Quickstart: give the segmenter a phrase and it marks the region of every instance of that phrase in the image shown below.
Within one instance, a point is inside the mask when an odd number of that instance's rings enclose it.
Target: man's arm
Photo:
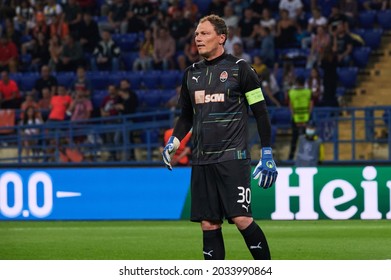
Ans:
[[[265,100],[264,100],[251,105],[250,107],[256,120],[258,132],[260,137],[262,147],[271,147],[271,127],[270,120],[267,109]]]

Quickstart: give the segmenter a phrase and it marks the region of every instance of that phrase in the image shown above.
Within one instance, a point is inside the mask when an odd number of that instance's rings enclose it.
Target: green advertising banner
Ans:
[[[373,166],[355,167],[341,167],[323,167],[301,168],[288,167],[278,168],[279,175],[275,186],[266,190],[259,188],[256,181],[252,179],[252,211],[255,219],[292,220],[306,220],[329,219],[335,220],[358,219],[391,219],[391,167],[377,167]],[[182,214],[183,219],[189,219],[190,199],[189,193]]]

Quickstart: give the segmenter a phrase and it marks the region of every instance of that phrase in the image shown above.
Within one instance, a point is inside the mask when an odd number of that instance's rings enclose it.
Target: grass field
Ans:
[[[66,222],[1,222],[0,223],[0,260],[38,260],[42,259],[73,260],[89,259],[94,260],[116,260],[120,259],[129,260],[181,260],[202,259],[202,247],[201,232],[198,224],[185,221],[130,221]],[[359,220],[339,221],[322,220],[324,221],[258,221],[267,236],[273,259],[284,260],[343,260],[372,260],[391,259],[391,221],[384,220],[376,221],[363,221]],[[240,234],[234,226],[225,223],[223,228],[227,259],[252,259]]]

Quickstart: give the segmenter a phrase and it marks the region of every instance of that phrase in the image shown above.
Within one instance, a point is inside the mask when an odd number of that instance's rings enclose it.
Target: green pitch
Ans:
[[[1,221],[0,226],[0,259],[16,260],[21,259],[34,260],[43,259],[80,260],[85,259],[98,260],[103,259],[176,260],[202,259],[201,231],[198,224],[185,221],[111,221],[89,222],[7,222]],[[387,220],[375,221],[362,221],[358,220],[340,221],[322,220],[324,221],[258,221],[267,236],[273,259],[288,260],[306,259],[311,260],[359,259],[370,260],[391,259],[391,221]],[[227,259],[252,259],[240,234],[233,225],[225,223],[223,228]]]

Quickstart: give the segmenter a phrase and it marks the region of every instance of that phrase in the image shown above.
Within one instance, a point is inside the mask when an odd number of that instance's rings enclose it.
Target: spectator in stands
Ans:
[[[49,62],[50,58],[50,54],[48,46],[48,42],[47,39],[42,32],[38,33],[38,34],[37,38],[33,38],[32,43],[32,45],[30,45],[29,53],[31,54],[31,63],[28,68],[29,72],[38,72],[42,65],[47,65]]]
[[[280,89],[273,73],[269,69],[260,56],[256,55],[253,58],[252,66],[256,72],[261,82],[263,92],[266,93],[265,98],[268,105],[280,107],[282,98],[280,96]]]
[[[276,29],[277,23],[275,18],[273,18],[271,13],[270,9],[266,8],[264,9],[263,10],[262,15],[259,22],[261,27],[268,27],[270,30],[270,34],[274,36],[276,33]]]
[[[280,11],[285,10],[288,12],[288,16],[291,20],[298,21],[303,18],[304,14],[304,6],[301,0],[281,0],[279,4],[279,9]]]
[[[35,161],[39,153],[39,149],[36,147],[38,144],[38,139],[37,137],[40,132],[40,128],[36,125],[42,125],[43,121],[37,109],[33,106],[27,106],[23,112],[23,116],[21,119],[21,125],[25,126],[22,132],[23,136],[23,146],[25,155],[28,157],[27,160],[31,159],[30,158],[30,154],[32,151],[32,160]]]
[[[69,29],[68,24],[63,21],[61,15],[61,19],[60,17],[53,17],[51,25],[49,25],[50,38],[51,37],[56,36],[56,35],[60,37],[61,40],[65,40],[65,39],[70,33]]]
[[[116,102],[115,107],[119,114],[126,115],[135,113],[138,107],[138,98],[135,92],[133,91],[129,88],[124,87],[120,87],[118,90],[119,99],[117,103]],[[129,86],[129,82],[126,80],[123,81]],[[121,83],[123,83],[122,80]]]
[[[298,150],[296,155],[295,166],[298,167],[314,167],[321,163],[324,159],[324,148],[322,139],[316,134],[316,128],[313,124],[309,123],[306,127],[305,134],[299,136],[298,143]]]
[[[52,96],[50,106],[50,112],[48,117],[48,121],[53,122],[64,121],[66,117],[66,113],[69,108],[71,103],[72,103],[72,99],[64,85],[59,85],[58,88],[57,95]]]
[[[196,44],[194,36],[192,36],[185,45],[184,50],[184,54],[177,57],[177,62],[180,70],[183,71],[190,65],[200,60],[200,58]]]
[[[47,38],[50,34],[48,25],[46,23],[45,16],[43,10],[42,2],[37,2],[34,8],[35,12],[35,16],[34,17],[35,21],[34,25],[32,25],[31,29],[29,29],[28,33],[32,35],[31,36],[36,38],[38,33],[42,32]]]
[[[17,72],[18,52],[17,47],[15,43],[9,40],[6,34],[3,34],[0,39],[0,71],[4,71],[4,70],[8,71],[12,73],[16,73]]]
[[[241,18],[239,22],[239,33],[242,40],[244,44],[244,46],[246,50],[250,50],[254,48],[255,46],[255,30],[254,26],[258,24],[258,19],[254,17],[254,11],[249,8],[244,9],[244,14]]]
[[[130,9],[131,10],[128,10],[126,19],[127,21],[127,33],[140,33],[145,31],[147,27],[144,20],[138,15],[136,14]]]
[[[91,96],[92,86],[91,81],[87,78],[86,73],[84,66],[80,66],[77,68],[76,75],[76,76],[73,82],[72,80],[71,88],[72,92],[76,93],[80,91],[83,92],[83,93],[86,98],[90,98]]]
[[[18,50],[20,49],[21,45],[21,39],[22,33],[18,30],[14,28],[14,25],[12,21],[11,20],[7,20],[6,22],[5,20],[3,34],[4,34],[8,37],[9,41],[12,41],[17,46]]]
[[[22,101],[20,95],[19,89],[17,83],[13,80],[9,78],[8,72],[3,70],[1,73],[0,88],[0,100],[1,108],[6,109],[19,109]]]
[[[120,113],[119,112],[116,107],[116,103],[117,105],[120,101],[120,98],[118,94],[117,88],[113,85],[109,85],[108,88],[108,93],[104,98],[101,104],[100,108],[100,112],[102,117],[107,117],[116,116]],[[116,133],[111,131],[103,134],[103,140],[106,145],[111,145],[115,144],[115,137]],[[109,149],[110,155],[108,159],[109,160],[114,160],[116,157],[116,151],[112,149]],[[109,123],[113,121],[105,121]]]
[[[35,101],[34,96],[32,92],[28,92],[30,93],[26,93],[25,98],[25,99],[21,105],[20,107],[21,113],[21,119],[23,119],[24,113],[28,107],[32,107],[36,110],[40,109],[39,108],[38,103]]]
[[[233,45],[236,43],[243,43],[241,38],[237,34],[237,30],[232,26],[228,26],[228,34],[224,47],[226,53],[231,54],[233,53]]]
[[[226,1],[222,0],[211,0],[208,7],[208,11],[207,14],[215,14],[219,16],[223,16],[224,14],[224,8],[226,4]]]
[[[130,8],[132,11],[142,19],[143,19],[147,27],[148,26],[149,26],[151,22],[156,16],[157,12],[154,6],[150,1],[144,0],[134,0]]]
[[[114,105],[116,109],[120,115],[127,115],[135,113],[137,109],[138,105],[138,99],[136,94],[129,88],[121,88],[121,86],[118,90],[119,99],[117,103]],[[134,136],[133,132],[127,132],[124,136],[122,130],[117,130],[114,137],[114,142],[118,145],[126,141],[124,137],[127,137],[127,143],[134,143]],[[125,159],[130,160],[135,160],[134,149],[129,149],[129,154],[122,155]],[[117,151],[116,155],[116,159],[118,159],[122,156]],[[129,84],[126,79],[123,83]]]
[[[310,8],[314,8],[316,6],[321,8],[322,12],[322,13],[325,17],[329,18],[332,12],[332,10],[335,6],[339,6],[340,0],[315,0],[315,3],[312,3],[312,7]]]
[[[295,20],[289,18],[289,15],[287,10],[280,10],[280,18],[277,23],[276,40],[276,46],[279,48],[289,48],[294,46],[296,41],[296,37],[297,28]]]
[[[197,4],[192,0],[184,0],[183,7],[183,11],[184,17],[190,20],[190,22],[195,23],[199,15],[199,9]]]
[[[153,56],[154,50],[154,42],[151,29],[147,29],[144,33],[144,38],[140,45],[139,51],[139,55],[135,60],[132,67],[133,71],[138,71],[140,70],[147,71],[152,69]]]
[[[307,80],[306,79],[305,87],[311,89],[312,94],[313,104],[315,106],[321,106],[323,101],[323,88],[324,90],[323,81],[319,71],[319,68],[315,67],[313,67],[310,72],[310,74]]]
[[[338,56],[333,50],[331,46],[328,46],[325,50],[324,54],[321,61],[321,67],[323,71],[323,89],[324,87],[323,100],[322,105],[328,107],[336,107],[339,105],[336,97],[336,93],[338,80],[337,70],[338,64]]]
[[[340,12],[344,15],[346,16],[347,21],[349,25],[350,30],[355,27],[357,23],[358,13],[358,4],[356,0],[341,0],[340,3]]]
[[[43,12],[47,27],[48,26],[50,26],[55,21],[60,22],[61,20],[62,15],[63,11],[61,5],[54,0],[47,0],[46,5],[44,5]],[[55,19],[56,17],[56,21]]]
[[[82,46],[84,53],[88,53],[91,54],[94,50],[100,39],[100,35],[98,26],[97,22],[93,19],[90,13],[86,12],[83,15],[83,19],[80,24],[79,31],[79,41]]]
[[[253,1],[243,0],[231,0],[230,3],[234,11],[234,14],[238,15],[241,19],[244,15],[245,11],[245,9],[249,8],[250,3],[248,3]]]
[[[91,116],[92,110],[93,112],[93,107],[90,98],[86,94],[84,90],[80,88],[78,88],[75,93],[75,97],[72,101],[67,111],[67,115],[71,115],[71,120],[74,121],[79,121],[88,120]]]
[[[324,17],[319,9],[320,8],[313,8],[312,11],[312,15],[308,20],[307,30],[310,34],[315,35],[316,35],[318,26],[327,26],[328,20],[327,22],[327,18]]]
[[[275,60],[275,43],[274,38],[270,32],[270,29],[267,27],[261,27],[260,26],[259,31],[261,38],[260,51],[260,55],[264,63],[270,68],[272,68],[274,64]]]
[[[327,33],[327,29],[326,26],[318,26],[317,29],[316,35],[312,36],[311,43],[311,48],[310,53],[307,59],[306,69],[310,69],[314,66],[319,66],[324,53],[324,51],[331,43],[330,35]]]
[[[125,34],[127,30],[127,12],[129,8],[129,4],[127,1],[121,0],[113,0],[112,4],[110,5],[108,14],[107,19],[107,21],[103,21],[99,23],[99,25],[100,31],[107,30],[117,33]]]
[[[339,23],[348,24],[348,21],[347,16],[342,13],[340,9],[339,5],[334,5],[331,10],[331,13],[328,18],[329,32],[331,35],[336,30]]]
[[[77,0],[67,0],[67,2],[64,6],[64,12],[62,16],[62,21],[68,25],[70,33],[75,37],[73,38],[78,38],[79,34],[79,30],[80,24],[82,20],[82,11],[80,5],[75,1]]]
[[[369,1],[364,1],[363,4],[364,9],[369,10],[386,10],[388,7],[388,1],[386,0],[367,0]]]
[[[295,83],[297,78],[296,79],[295,69],[293,63],[289,61],[285,61],[283,65],[282,78],[282,88],[284,95],[285,100],[288,100],[288,94],[289,90],[293,87]]]
[[[251,63],[251,59],[250,55],[243,50],[243,45],[240,43],[235,43],[233,46],[233,51],[232,55],[240,59],[242,59],[249,63]]]
[[[174,68],[174,57],[176,50],[176,45],[175,41],[169,33],[168,28],[161,27],[154,31],[155,35],[154,40],[154,52],[153,59],[154,57],[153,65],[154,69],[159,69],[166,70]]]
[[[170,18],[166,13],[162,11],[158,11],[156,18],[153,21],[151,26],[153,30],[157,30],[158,28],[163,27],[169,29],[169,26]]]
[[[91,69],[94,71],[102,70],[119,71],[119,58],[121,53],[120,49],[114,41],[112,40],[110,32],[106,30],[102,32],[102,39],[95,48],[91,60]]]
[[[52,96],[56,95],[58,82],[55,76],[50,74],[50,69],[47,65],[43,65],[41,68],[41,76],[35,81],[35,85],[33,89],[33,92],[36,99],[40,100],[43,96],[42,91],[45,87],[49,89]]]
[[[33,28],[35,25],[35,21],[34,17],[35,13],[33,7],[28,0],[23,0],[16,6],[15,11],[15,16],[13,21],[14,23],[15,29],[19,30],[22,34],[26,35],[29,34],[29,30]]]
[[[333,50],[338,56],[338,65],[341,66],[349,66],[351,62],[351,56],[353,49],[353,43],[351,38],[346,30],[346,25],[342,23],[339,23],[336,30],[332,33],[332,46]]]
[[[171,110],[172,111],[176,111],[174,110],[180,109],[179,103],[178,103],[180,95],[181,89],[181,85],[178,85],[175,89],[175,95],[174,95],[166,102],[165,107]]]
[[[65,39],[60,58],[60,60],[57,66],[57,71],[76,71],[77,67],[83,64],[83,50],[79,42],[74,40],[74,39],[71,35],[67,35]]]
[[[41,113],[42,117],[42,119],[46,122],[47,119],[50,111],[51,98],[52,96],[51,92],[49,88],[46,87],[42,89],[42,97],[38,102],[38,107]]]
[[[49,42],[49,53],[50,55],[49,66],[51,70],[56,70],[57,68],[57,66],[60,62],[60,58],[63,50],[63,46],[60,37],[57,35],[56,35],[52,37]]]
[[[118,115],[119,111],[115,108],[115,104],[119,102],[118,92],[115,86],[113,85],[109,85],[108,88],[108,93],[104,98],[102,101],[100,108],[101,115],[102,117],[106,117]]]
[[[260,18],[261,18],[265,9],[269,9],[269,4],[267,0],[255,0],[251,2],[250,6],[249,6],[251,10],[255,13],[255,17]]]
[[[192,36],[194,32],[194,30],[192,22],[188,19],[183,16],[183,12],[180,10],[176,10],[178,11],[175,11],[171,20],[169,24],[169,28],[170,34],[175,41],[176,43],[176,49],[181,50],[183,49],[185,44]]]
[[[76,0],[76,1],[81,8],[82,13],[93,13],[97,11],[97,5],[96,0]]]
[[[227,26],[231,26],[232,27],[236,30],[238,27],[238,25],[240,18],[241,15],[239,16],[235,14],[232,6],[228,3],[226,6],[225,4],[223,18],[226,23]]]
[[[291,146],[289,156],[289,160],[293,160],[296,150],[297,141],[299,136],[305,132],[305,128],[310,120],[310,116],[312,111],[313,105],[311,90],[304,87],[305,80],[303,76],[299,76],[296,80],[294,88],[290,89],[288,93],[289,107],[291,111],[292,117],[292,131]]]

